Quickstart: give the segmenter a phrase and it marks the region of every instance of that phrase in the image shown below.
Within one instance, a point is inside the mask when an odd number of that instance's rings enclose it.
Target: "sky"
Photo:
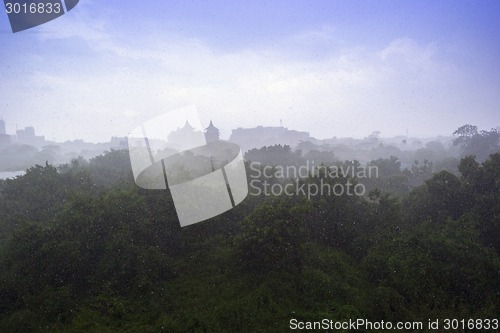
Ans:
[[[196,105],[203,125],[212,120],[226,139],[236,127],[278,126],[281,120],[286,128],[310,132],[315,138],[350,137],[364,138],[374,131],[380,131],[383,137],[402,135],[425,137],[452,134],[459,126],[470,123],[486,130],[500,126],[500,1],[346,1],[165,1],[81,0],[74,9],[61,17],[45,24],[22,32],[12,33],[6,13],[0,11],[0,116],[6,123],[8,132],[13,135],[16,129],[34,125],[38,135],[57,141],[80,139],[95,142],[109,141],[112,136],[125,136],[140,124],[165,112],[190,105]]]

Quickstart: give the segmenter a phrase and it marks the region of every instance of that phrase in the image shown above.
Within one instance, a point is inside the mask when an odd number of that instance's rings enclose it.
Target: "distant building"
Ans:
[[[229,141],[236,143],[245,151],[254,148],[259,148],[265,146],[269,146],[277,144],[295,146],[302,141],[311,141],[310,133],[306,132],[291,130],[281,126],[279,127],[267,127],[259,126],[254,128],[238,128],[232,131]]]
[[[0,118],[0,147],[6,146],[11,144],[13,140],[12,140],[11,136],[6,133],[6,128],[5,123],[2,118],[1,120]]]
[[[215,142],[219,141],[219,137],[220,133],[219,129],[214,126],[212,121],[211,120],[209,125],[205,130],[205,139],[207,143]]]
[[[177,130],[170,133],[167,136],[169,147],[174,149],[178,151],[181,151],[195,147],[200,146],[204,144],[204,137],[202,132],[198,130],[191,126],[187,120],[182,128],[178,128]]]
[[[6,128],[5,123],[2,118],[1,120],[0,118],[0,135],[6,135]]]
[[[43,136],[36,136],[34,127],[27,127],[23,130],[17,130],[16,132],[17,138],[17,142],[23,144],[34,146],[40,146],[44,145],[45,141],[45,137]]]
[[[127,137],[112,137],[110,141],[110,148],[118,150],[121,150],[128,149],[128,142]]]

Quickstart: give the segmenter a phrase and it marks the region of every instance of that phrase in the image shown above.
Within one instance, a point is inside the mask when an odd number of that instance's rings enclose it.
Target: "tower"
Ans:
[[[219,129],[214,126],[212,121],[210,121],[210,123],[208,127],[206,128],[205,133],[205,139],[207,143],[215,142],[219,141]]]
[[[2,118],[1,120],[0,118],[0,135],[5,135],[6,133],[6,128],[5,123]]]

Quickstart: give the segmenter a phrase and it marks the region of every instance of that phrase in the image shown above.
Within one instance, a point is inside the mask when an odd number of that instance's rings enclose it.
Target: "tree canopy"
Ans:
[[[126,151],[111,151],[89,161],[81,159],[57,168],[49,164],[29,168],[24,176],[0,182],[0,332],[284,332],[291,318],[306,320],[366,318],[372,320],[406,321],[433,318],[494,318],[500,311],[500,153],[481,161],[469,156],[462,159],[457,174],[446,171],[432,173],[422,185],[404,190],[400,189],[417,169],[404,171],[396,158],[374,160],[371,164],[381,167],[381,183],[371,183],[372,191],[364,196],[335,196],[249,197],[234,209],[201,223],[180,229],[172,199],[168,191],[149,191],[138,188],[133,181]],[[248,155],[266,162],[265,152],[299,165],[302,157],[285,147],[275,147],[252,152]],[[340,182],[346,179],[326,179],[322,173],[299,180],[305,183]],[[464,128],[459,134],[475,138],[474,128]]]

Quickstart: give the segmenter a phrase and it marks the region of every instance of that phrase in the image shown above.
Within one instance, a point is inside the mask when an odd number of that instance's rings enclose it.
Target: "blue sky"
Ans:
[[[81,0],[79,5],[63,17],[27,31],[11,34],[6,13],[0,14],[0,116],[6,121],[9,132],[13,133],[16,127],[34,125],[38,133],[59,141],[80,138],[92,141],[106,141],[113,135],[124,136],[138,124],[166,111],[192,104],[196,105],[204,123],[212,119],[227,138],[231,128],[279,124],[280,118],[288,128],[309,131],[315,137],[363,137],[378,129],[385,137],[408,133],[415,136],[448,135],[465,123],[475,124],[484,129],[500,126],[500,1],[142,1],[138,2]]]

